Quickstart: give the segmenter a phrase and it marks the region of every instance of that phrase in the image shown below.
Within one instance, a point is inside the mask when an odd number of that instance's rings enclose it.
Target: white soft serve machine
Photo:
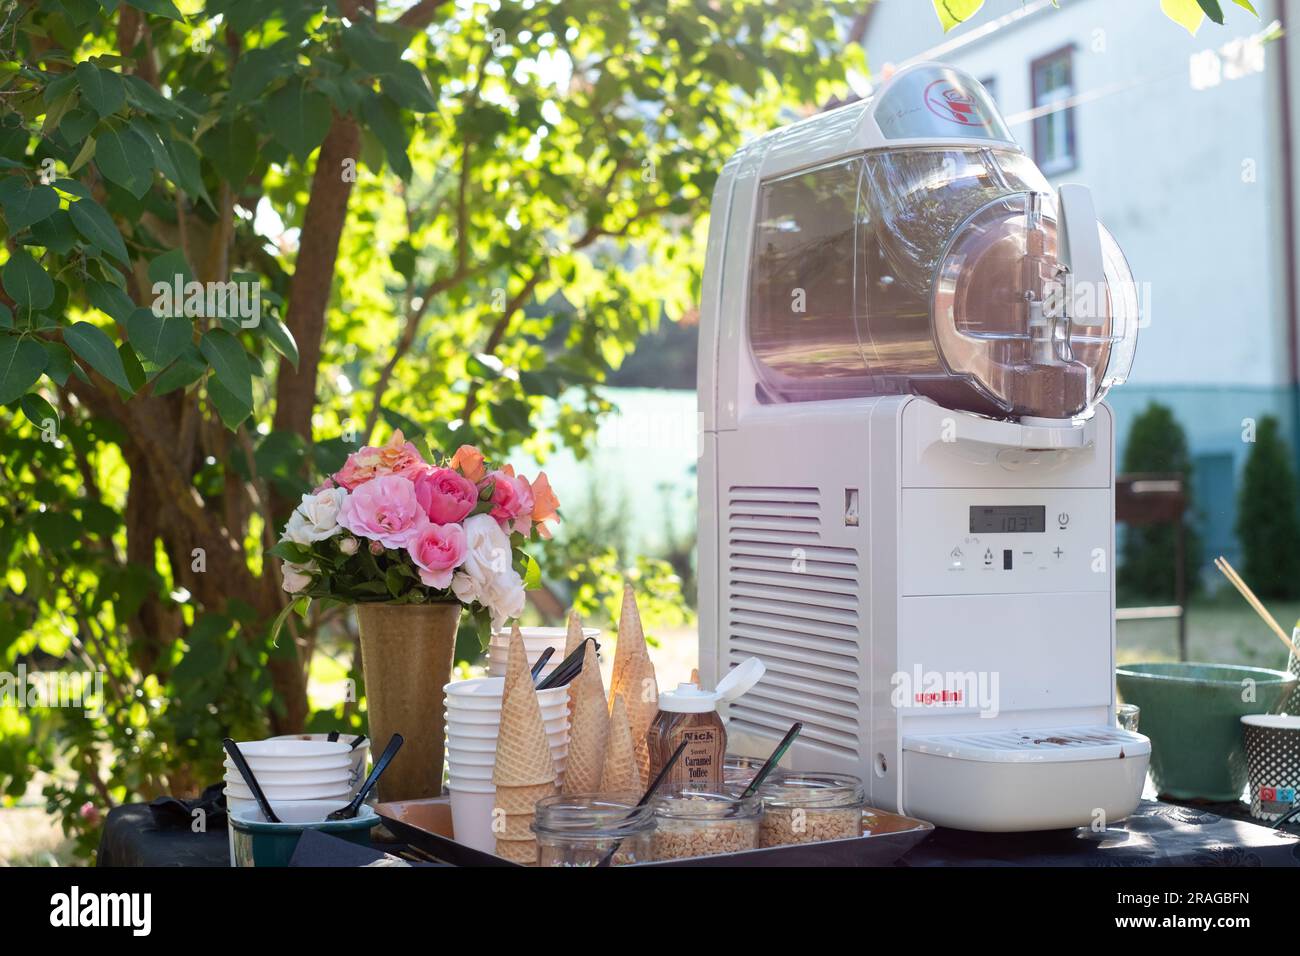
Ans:
[[[1081,185],[1052,186],[1012,138],[987,92],[972,77],[939,64],[919,64],[898,72],[871,97],[768,133],[727,162],[715,190],[702,301],[699,376],[702,440],[699,474],[700,665],[706,687],[750,655],[764,660],[765,678],[729,708],[730,750],[765,755],[795,719],[805,725],[786,762],[795,769],[847,771],[863,777],[871,804],[958,828],[999,831],[1106,825],[1130,814],[1140,798],[1150,751],[1148,739],[1115,726],[1113,414],[1101,400],[1129,371],[1136,343],[1138,299],[1127,262]]]

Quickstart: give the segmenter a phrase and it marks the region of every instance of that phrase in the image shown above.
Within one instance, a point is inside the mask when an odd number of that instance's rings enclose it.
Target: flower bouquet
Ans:
[[[422,604],[459,602],[471,611],[485,647],[491,630],[523,613],[526,589],[538,587],[538,565],[522,548],[534,536],[550,538],[547,522],[559,520],[558,503],[544,472],[531,482],[508,465],[492,470],[476,447],[464,444],[443,464],[431,464],[398,430],[384,446],[365,447],[348,456],[344,467],[300,500],[272,554],[283,559],[283,588],[296,597],[346,603]],[[300,612],[305,611],[306,603],[294,602]]]
[[[449,682],[462,607],[469,609],[484,647],[492,629],[523,613],[526,589],[539,585],[537,564],[522,548],[534,536],[549,538],[548,521],[558,521],[558,503],[543,472],[532,483],[506,466],[492,470],[475,447],[463,444],[448,461],[433,465],[397,430],[385,446],[363,448],[349,456],[341,469],[300,501],[272,554],[283,560],[283,588],[295,597],[273,625],[273,640],[291,610],[304,614],[312,600],[356,606],[370,737],[380,743],[399,732],[406,740],[379,784],[381,800],[416,799],[438,795],[443,783],[444,685]]]

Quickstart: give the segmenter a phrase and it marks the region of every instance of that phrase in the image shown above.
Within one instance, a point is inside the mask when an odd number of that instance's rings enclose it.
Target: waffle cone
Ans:
[[[635,658],[646,654],[644,633],[642,627],[633,589],[630,583],[625,582],[622,607],[619,618],[617,640],[612,668],[609,698],[611,709],[615,695],[622,694],[627,698],[631,697],[626,687],[628,667]]]
[[[532,813],[537,802],[546,797],[553,795],[556,790],[554,783],[545,783],[537,785],[520,787],[497,787],[493,811],[499,811],[507,816]]]
[[[510,638],[495,761],[492,780],[499,787],[523,787],[552,783],[556,777],[544,724],[521,635],[516,625]]]
[[[647,735],[658,711],[656,673],[647,653],[631,661],[626,671],[627,699],[627,708],[631,732],[636,749],[639,769],[643,780],[649,780],[649,755]]]
[[[628,791],[641,792],[643,780],[641,775],[627,710],[621,695],[616,694],[610,719],[609,735],[599,788],[600,792]]]
[[[565,794],[600,792],[606,753],[610,719],[606,706],[603,683],[597,662],[595,647],[589,643],[585,648],[583,669],[570,684],[570,706],[571,712],[569,746],[562,789]]]
[[[567,630],[565,646],[562,659],[567,657],[574,652],[584,639],[581,619],[576,610],[570,612],[567,624]]]
[[[538,846],[535,839],[519,841],[513,841],[498,839],[496,843],[496,855],[511,862],[529,866],[536,865],[538,858]]]

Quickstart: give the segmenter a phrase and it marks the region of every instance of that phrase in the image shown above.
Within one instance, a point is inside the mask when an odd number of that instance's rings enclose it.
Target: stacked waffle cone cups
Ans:
[[[643,781],[649,778],[650,762],[647,735],[658,709],[657,685],[654,667],[649,655],[634,592],[630,583],[625,584],[610,690],[611,740],[616,698],[621,697],[625,707],[640,777]]]
[[[531,827],[536,801],[555,793],[557,776],[551,755],[542,715],[527,660],[527,654],[517,625],[509,642],[499,731],[492,779],[496,789],[493,823],[497,855],[513,862],[530,865],[537,863],[538,847]]]

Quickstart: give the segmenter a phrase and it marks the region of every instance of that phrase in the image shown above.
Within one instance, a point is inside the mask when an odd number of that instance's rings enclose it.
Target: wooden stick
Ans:
[[[1291,639],[1241,577],[1224,557],[1220,556],[1214,562],[1217,569],[1228,579],[1262,619],[1297,658],[1300,658],[1300,653]]]

